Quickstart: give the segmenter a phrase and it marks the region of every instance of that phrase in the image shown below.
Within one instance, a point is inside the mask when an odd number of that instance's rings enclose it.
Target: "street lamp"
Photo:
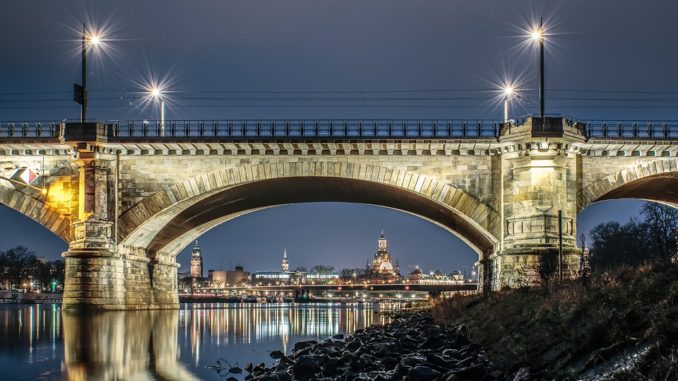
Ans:
[[[75,101],[81,104],[81,122],[84,123],[87,119],[88,96],[87,91],[87,51],[90,46],[93,47],[99,46],[102,42],[102,37],[95,33],[89,32],[84,22],[83,27],[81,39],[82,39],[82,51],[81,55],[82,59],[81,72],[81,78],[82,82],[81,86],[75,85]]]
[[[539,71],[540,75],[539,82],[540,115],[542,122],[542,129],[545,115],[544,96],[544,45],[545,35],[543,25],[543,19],[540,19],[540,23],[539,27],[530,31],[530,39],[535,42],[539,42]]]
[[[513,97],[514,93],[514,89],[512,85],[507,85],[503,88],[504,100],[504,124],[509,123],[509,100]]]
[[[152,97],[160,102],[160,136],[164,136],[164,109],[165,97],[163,96],[162,89],[156,86],[151,88],[150,92]]]

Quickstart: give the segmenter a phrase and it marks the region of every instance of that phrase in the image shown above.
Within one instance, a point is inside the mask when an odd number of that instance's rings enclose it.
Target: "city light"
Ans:
[[[540,19],[540,23],[538,27],[534,28],[530,32],[530,40],[539,44],[539,90],[540,112],[540,116],[542,123],[542,128],[543,128],[545,113],[544,88],[544,77],[545,79],[544,70],[544,49],[545,33],[543,23],[543,19]]]
[[[159,114],[157,128],[158,126],[158,136],[165,136],[165,108],[168,101],[168,94],[169,82],[166,78],[162,79],[154,75],[148,75],[149,79],[142,82],[135,83],[142,89],[143,98],[141,96],[141,100],[145,106],[149,106],[153,105],[157,102],[159,109]]]
[[[102,32],[98,30],[89,28],[84,22],[82,26],[81,39],[81,84],[74,87],[74,100],[81,105],[81,122],[85,122],[87,120],[88,98],[87,78],[88,74],[87,67],[87,57],[89,48],[103,47],[105,42],[106,41]]]
[[[152,84],[147,90],[151,98],[159,102],[159,108],[160,106],[159,115],[159,135],[164,137],[165,133],[165,99],[163,86],[158,84]]]
[[[514,95],[515,94],[515,90],[514,85],[510,84],[505,84],[503,88],[504,102],[504,123],[509,123],[509,102]]]
[[[510,97],[512,96],[514,92],[514,88],[510,85],[506,85],[503,90],[505,97],[509,98]]]
[[[102,37],[96,34],[90,34],[87,38],[90,44],[90,46],[98,46],[100,45],[102,41]]]
[[[531,39],[536,42],[537,42],[543,39],[544,37],[543,29],[539,28],[540,29],[533,29],[530,33],[530,39]]]

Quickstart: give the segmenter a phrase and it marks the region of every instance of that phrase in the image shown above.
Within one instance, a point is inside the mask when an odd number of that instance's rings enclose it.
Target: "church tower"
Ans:
[[[284,251],[282,262],[282,272],[289,272],[289,262],[287,257],[286,248]]]
[[[382,277],[391,277],[396,275],[396,271],[394,270],[392,262],[392,258],[390,254],[387,249],[387,239],[382,231],[378,241],[378,250],[373,259],[372,268],[372,272]]]
[[[383,229],[381,232],[381,236],[379,237],[378,244],[378,250],[381,251],[387,251],[387,241],[384,234]]]
[[[190,264],[190,274],[192,278],[203,278],[203,261],[201,249],[199,245],[198,240],[196,240],[192,252]]]

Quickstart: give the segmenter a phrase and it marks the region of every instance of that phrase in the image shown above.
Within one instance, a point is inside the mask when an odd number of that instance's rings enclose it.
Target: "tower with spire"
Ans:
[[[195,244],[192,250],[190,265],[190,273],[192,278],[203,278],[203,261],[202,252],[197,239],[196,239]]]
[[[286,249],[285,249],[283,253],[282,266],[282,271],[285,272],[289,272],[289,261],[288,261]]]
[[[372,264],[371,272],[379,277],[391,278],[399,275],[399,268],[394,268],[391,255],[388,251],[387,246],[387,240],[382,229],[378,242],[378,249],[373,259]]]

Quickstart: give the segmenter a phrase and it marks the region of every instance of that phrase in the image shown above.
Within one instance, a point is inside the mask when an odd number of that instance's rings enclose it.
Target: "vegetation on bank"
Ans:
[[[39,289],[52,290],[56,289],[63,284],[65,267],[63,260],[48,261],[35,255],[35,253],[22,246],[17,246],[0,252],[0,289]]]
[[[469,329],[471,340],[483,347],[494,362],[508,371],[516,371],[522,367],[529,367],[531,374],[527,379],[591,379],[660,380],[678,379],[678,265],[677,261],[678,209],[655,203],[647,203],[642,207],[640,219],[632,219],[625,224],[610,222],[598,225],[590,231],[591,242],[588,246],[585,235],[581,237],[581,245],[590,247],[590,268],[581,268],[583,278],[558,284],[553,271],[540,271],[542,287],[507,289],[495,293],[449,299],[437,303],[431,311],[438,322],[446,324],[465,324]]]
[[[646,202],[641,209],[640,218],[633,218],[623,225],[618,222],[609,222],[596,225],[590,232],[591,245],[587,245],[585,236],[580,237],[581,245],[590,247],[591,261],[591,267],[594,272],[610,271],[624,265],[638,265],[653,261],[675,257],[678,253],[676,240],[678,233],[678,208],[651,202]]]
[[[607,374],[608,379],[659,380],[678,379],[678,264],[662,261],[636,268],[624,267],[613,272],[593,275],[587,285],[577,281],[568,282],[557,287],[507,290],[483,296],[461,297],[445,300],[434,306],[433,315],[438,322],[448,324],[467,324],[471,340],[482,346],[495,363],[506,369],[516,369],[527,366],[537,378],[573,378],[600,377]]]

